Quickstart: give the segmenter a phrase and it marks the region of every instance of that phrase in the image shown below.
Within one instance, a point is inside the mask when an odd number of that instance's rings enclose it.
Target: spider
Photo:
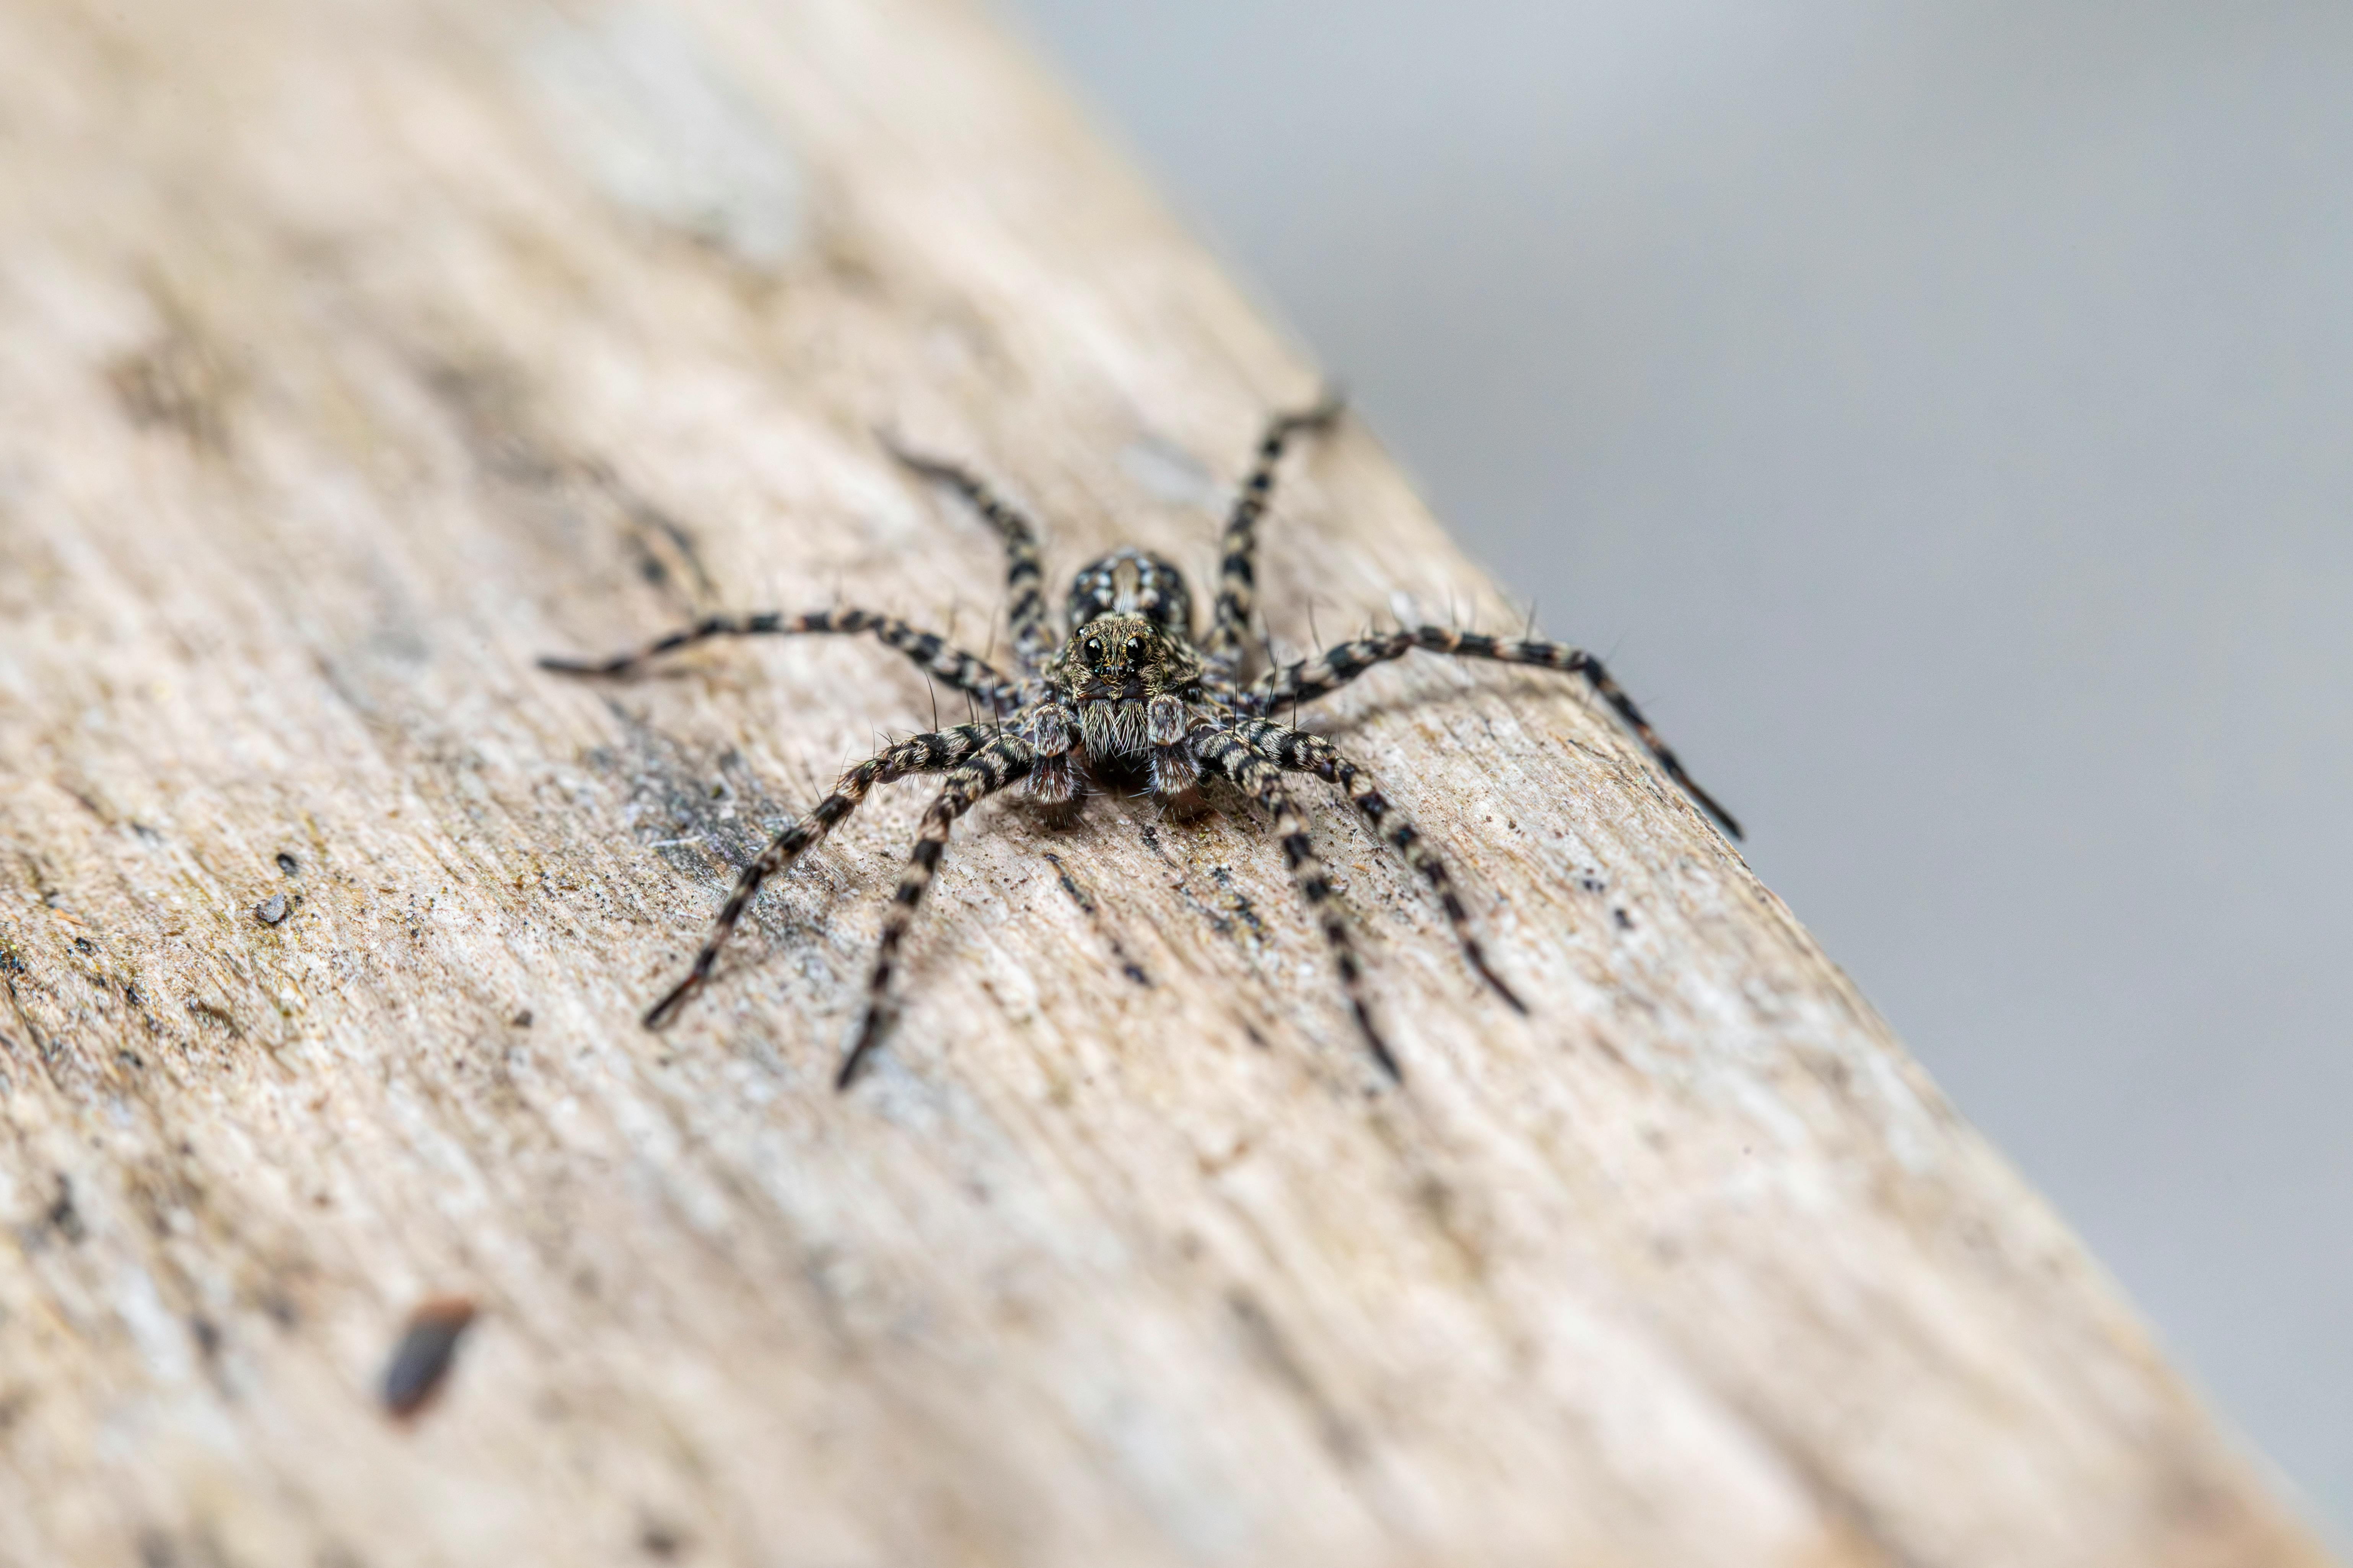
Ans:
[[[914,735],[851,767],[807,816],[783,830],[741,873],[686,975],[644,1016],[648,1028],[663,1028],[707,981],[719,954],[756,891],[837,828],[878,784],[919,773],[944,773],[882,924],[861,1018],[835,1080],[849,1089],[883,1033],[888,989],[909,926],[935,874],[955,821],[981,801],[1021,781],[1053,822],[1075,821],[1090,791],[1141,791],[1176,813],[1200,811],[1205,777],[1228,782],[1267,814],[1295,882],[1332,952],[1345,999],[1377,1065],[1401,1083],[1400,1064],[1378,1031],[1365,994],[1363,966],[1285,774],[1307,773],[1340,788],[1366,820],[1431,887],[1472,971],[1516,1011],[1526,1007],[1490,965],[1440,855],[1333,742],[1273,717],[1333,692],[1375,666],[1417,650],[1578,673],[1632,730],[1669,776],[1736,839],[1740,827],[1692,778],[1597,658],[1570,646],[1530,638],[1510,640],[1429,624],[1362,637],[1245,680],[1246,630],[1254,609],[1256,537],[1284,450],[1296,437],[1330,428],[1342,406],[1330,396],[1311,408],[1279,415],[1268,423],[1223,532],[1219,589],[1207,634],[1196,641],[1191,595],[1178,568],[1150,552],[1124,547],[1082,568],[1066,595],[1063,635],[1047,605],[1039,539],[1029,520],[961,466],[884,444],[913,475],[955,491],[997,531],[1008,552],[1008,616],[1014,674],[892,616],[856,608],[712,617],[602,661],[545,657],[543,668],[576,676],[627,676],[665,654],[716,637],[867,632],[1002,719]]]

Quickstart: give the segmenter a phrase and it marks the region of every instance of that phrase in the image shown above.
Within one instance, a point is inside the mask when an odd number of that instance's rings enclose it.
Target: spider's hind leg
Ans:
[[[1524,1015],[1527,1007],[1491,966],[1457,892],[1445,860],[1400,808],[1389,802],[1365,774],[1327,739],[1267,721],[1246,721],[1236,727],[1236,734],[1258,754],[1287,770],[1310,773],[1341,787],[1377,836],[1385,839],[1432,888],[1471,967],[1504,1001]]]
[[[993,736],[963,764],[953,769],[924,816],[908,863],[882,923],[875,963],[869,978],[867,1005],[854,1041],[837,1075],[836,1089],[846,1091],[880,1039],[887,1021],[883,1004],[901,945],[942,858],[955,821],[977,803],[1029,773],[1034,755],[1021,740],[1002,733]]]
[[[1400,1064],[1375,1026],[1364,988],[1362,965],[1345,920],[1332,900],[1329,879],[1314,851],[1304,816],[1283,784],[1281,767],[1256,752],[1232,731],[1204,729],[1193,731],[1192,747],[1203,767],[1234,784],[1270,814],[1287,862],[1312,916],[1316,919],[1334,955],[1345,994],[1375,1062],[1393,1081],[1402,1081]]]
[[[875,784],[918,773],[941,771],[959,764],[986,746],[990,733],[978,725],[967,725],[901,742],[844,773],[831,792],[806,816],[783,831],[740,874],[686,976],[649,1010],[643,1021],[648,1029],[664,1028],[707,980],[723,946],[765,880],[786,869],[856,809]]]

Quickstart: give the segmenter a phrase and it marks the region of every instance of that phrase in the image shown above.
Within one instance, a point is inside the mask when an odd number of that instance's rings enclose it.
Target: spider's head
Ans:
[[[1179,688],[1200,675],[1200,661],[1181,637],[1139,616],[1105,616],[1082,624],[1073,635],[1053,673],[1080,702],[1147,698]]]
[[[1137,617],[1180,637],[1190,636],[1191,606],[1188,590],[1182,574],[1164,558],[1128,547],[1095,562],[1080,572],[1072,584],[1067,605],[1069,625],[1082,628],[1105,616]]]

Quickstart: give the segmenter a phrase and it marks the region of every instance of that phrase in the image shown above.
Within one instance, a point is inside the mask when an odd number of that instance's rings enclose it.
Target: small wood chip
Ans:
[[[474,1302],[462,1297],[430,1298],[415,1308],[384,1374],[381,1400],[389,1415],[403,1421],[413,1417],[432,1402],[450,1372],[458,1344],[477,1313]]]
[[[277,893],[255,907],[253,912],[258,920],[267,925],[276,925],[285,919],[289,911],[289,900],[284,893]]]

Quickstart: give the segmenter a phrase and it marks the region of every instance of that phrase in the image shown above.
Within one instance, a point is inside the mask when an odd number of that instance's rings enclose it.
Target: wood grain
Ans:
[[[828,1089],[882,906],[925,792],[895,786],[764,898],[710,992],[665,1036],[635,1024],[691,952],[735,866],[881,734],[930,726],[934,696],[871,643],[714,647],[627,685],[561,681],[533,657],[618,647],[703,610],[869,605],[987,643],[1000,567],[986,529],[892,469],[876,428],[979,464],[1044,518],[1058,570],[1130,540],[1208,573],[1219,500],[1261,416],[1318,380],[979,15],[945,0],[548,7],[507,0],[25,3],[0,9],[0,1563],[992,1564],[2290,1564],[2322,1561],[2062,1226],[1947,1105],[1787,910],[1584,695],[1555,678],[1413,661],[1364,679],[1321,719],[1451,851],[1525,1020],[1481,989],[1406,873],[1330,800],[1323,826],[1409,1085],[1372,1076],[1263,826],[1244,812],[1182,826],[1112,799],[1064,834],[1001,801],[964,824],[910,954],[901,1026],[852,1095]],[[1290,647],[1393,611],[1498,603],[1358,426],[1296,458],[1265,536],[1272,634]],[[396,1425],[377,1387],[412,1307],[448,1295],[480,1310],[437,1404]]]

